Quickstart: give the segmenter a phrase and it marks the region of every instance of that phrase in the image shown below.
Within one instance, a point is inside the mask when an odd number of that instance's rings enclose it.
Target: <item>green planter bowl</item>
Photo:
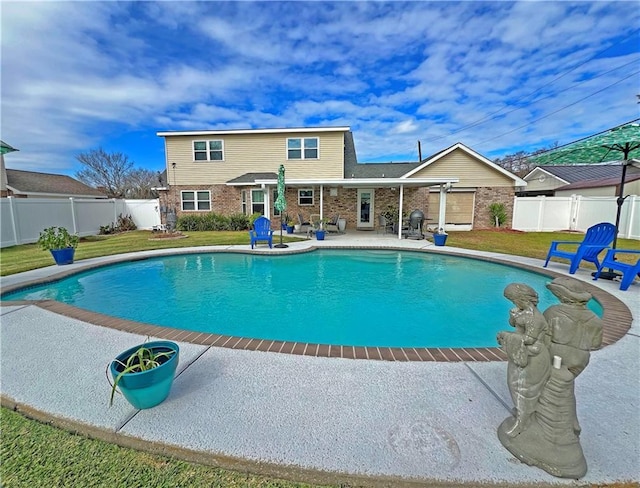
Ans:
[[[142,346],[155,352],[161,352],[176,351],[173,355],[157,367],[141,372],[123,374],[118,383],[118,388],[130,404],[137,409],[147,409],[158,405],[168,397],[174,379],[174,375],[179,361],[179,348],[176,343],[169,341],[154,341],[138,345],[127,350],[117,356],[117,360],[124,362]],[[123,369],[122,365],[113,360],[110,365],[111,375],[114,381]]]

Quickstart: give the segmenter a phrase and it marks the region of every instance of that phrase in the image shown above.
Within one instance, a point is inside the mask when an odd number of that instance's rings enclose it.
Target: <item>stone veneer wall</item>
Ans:
[[[491,219],[489,207],[492,203],[504,203],[507,216],[507,220],[504,226],[510,228],[512,225],[513,207],[514,203],[515,189],[511,187],[478,187],[476,191],[474,207],[474,222],[473,229],[491,228],[495,227],[495,223]]]

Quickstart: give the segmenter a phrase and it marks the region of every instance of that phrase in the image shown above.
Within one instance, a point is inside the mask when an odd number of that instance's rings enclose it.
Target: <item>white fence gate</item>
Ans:
[[[615,223],[617,208],[616,197],[588,197],[576,195],[569,197],[515,197],[514,202],[512,228],[517,230],[538,232],[566,230],[585,231],[594,224],[601,222],[608,222]],[[619,237],[635,239],[640,239],[640,197],[631,194],[625,201],[622,207],[619,228]]]
[[[80,236],[97,235],[101,226],[105,226],[116,222],[119,215],[130,215],[139,229],[150,229],[155,225],[160,224],[159,203],[158,199],[146,200],[137,200],[53,198],[45,199],[8,197],[0,199],[0,248],[21,244],[37,242],[41,230],[53,226],[61,226]]]

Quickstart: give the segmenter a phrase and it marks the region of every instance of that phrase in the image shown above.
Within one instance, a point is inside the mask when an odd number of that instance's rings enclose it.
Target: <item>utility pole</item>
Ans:
[[[418,149],[419,163],[423,162],[422,161],[421,144],[420,140],[418,140]]]

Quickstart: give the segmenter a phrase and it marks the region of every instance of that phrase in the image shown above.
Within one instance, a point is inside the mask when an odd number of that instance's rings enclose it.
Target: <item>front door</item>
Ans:
[[[357,198],[357,205],[358,213],[357,228],[362,229],[373,229],[374,225],[374,189],[358,189]]]

